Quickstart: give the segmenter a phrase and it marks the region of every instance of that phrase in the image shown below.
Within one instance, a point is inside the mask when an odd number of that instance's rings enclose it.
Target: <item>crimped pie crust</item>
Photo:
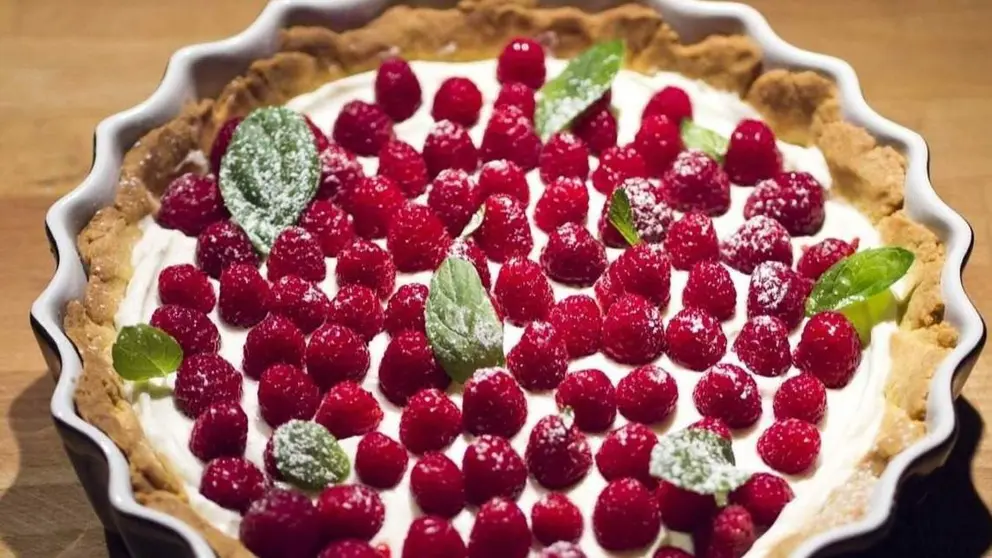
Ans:
[[[866,130],[842,120],[837,89],[831,81],[813,72],[762,71],[759,47],[745,35],[711,36],[695,44],[680,44],[678,36],[652,8],[631,4],[592,14],[573,8],[540,9],[534,0],[466,0],[450,11],[396,6],[363,28],[339,33],[315,26],[284,29],[278,54],[253,63],[245,74],[229,83],[217,98],[189,103],[176,118],[145,135],[124,157],[114,204],[99,210],[78,237],[78,247],[89,278],[83,298],[68,304],[64,326],[82,356],[83,370],[74,395],[79,415],[105,432],[127,456],[136,500],[183,520],[202,533],[220,558],[252,555],[240,542],[218,531],[189,506],[183,485],[169,462],[151,447],[112,367],[111,348],[117,333],[113,320],[132,274],[131,254],[141,234],[137,222],[158,210],[158,198],[172,179],[187,170],[199,170],[188,154],[199,149],[207,153],[217,129],[230,117],[244,115],[263,105],[280,105],[327,82],[375,68],[385,54],[399,54],[409,59],[466,60],[494,58],[507,40],[516,35],[536,36],[559,58],[570,58],[598,41],[623,37],[628,49],[626,68],[642,72],[673,71],[735,93],[755,107],[780,138],[793,143],[816,146],[823,152],[833,179],[831,194],[844,198],[872,221],[886,244],[902,246],[916,253],[917,261],[906,280],[909,293],[890,346],[892,366],[885,388],[886,408],[875,443],[852,476],[834,490],[813,522],[778,543],[770,555],[787,556],[810,536],[864,516],[872,488],[891,458],[925,434],[926,399],[932,374],[957,342],[957,332],[944,321],[939,279],[946,250],[935,234],[902,211],[906,158],[890,146],[880,146]]]

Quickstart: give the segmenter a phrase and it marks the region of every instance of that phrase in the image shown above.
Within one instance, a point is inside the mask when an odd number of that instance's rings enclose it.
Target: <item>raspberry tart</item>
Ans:
[[[714,36],[687,45],[648,7],[628,5],[597,13],[482,0],[448,10],[396,7],[358,31],[288,27],[277,55],[256,62],[215,99],[200,100],[135,145],[125,159],[115,204],[99,211],[78,239],[90,279],[84,298],[68,304],[66,328],[86,362],[75,400],[82,416],[106,432],[130,459],[133,489],[140,502],[183,519],[202,533],[219,556],[519,557],[536,556],[787,556],[812,535],[865,515],[871,489],[891,458],[925,433],[925,400],[931,375],[957,339],[943,319],[938,279],[945,252],[935,234],[902,212],[905,158],[842,118],[836,86],[814,72],[761,71],[761,52],[745,36]]]

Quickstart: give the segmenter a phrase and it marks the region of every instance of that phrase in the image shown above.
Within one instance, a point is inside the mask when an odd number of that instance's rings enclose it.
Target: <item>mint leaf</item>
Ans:
[[[314,422],[293,419],[283,424],[276,429],[273,435],[273,455],[278,471],[286,481],[298,487],[309,490],[320,490],[330,484],[343,482],[350,474],[350,461],[336,439],[326,428]]]
[[[728,139],[709,129],[700,126],[688,118],[683,120],[681,127],[681,136],[684,144],[687,149],[695,149],[703,152],[718,162],[722,162],[728,146]]]
[[[183,354],[181,347],[169,334],[162,330],[146,324],[121,327],[112,349],[113,367],[122,378],[132,381],[142,381],[157,377],[163,377],[176,370],[182,362]]]
[[[571,121],[604,95],[609,89],[622,64],[625,54],[625,48],[621,39],[596,44],[572,60],[561,74],[546,83],[539,91],[540,95],[535,115],[535,127],[539,135],[544,139],[565,128]]]
[[[243,228],[259,252],[266,255],[276,238],[287,226],[292,226],[317,191],[320,174],[320,166],[312,133],[301,115],[285,107],[263,107],[255,110],[238,125],[227,151],[222,160],[219,175],[219,186],[226,205],[235,221]]]
[[[886,290],[907,273],[915,259],[913,253],[901,247],[884,247],[861,251],[839,261],[826,271],[815,283],[806,302],[806,315],[811,316],[822,311],[839,310],[858,302],[864,301]]]
[[[463,230],[459,238],[464,239],[468,238],[481,226],[485,216],[485,205],[483,204],[473,215]]]
[[[608,215],[609,220],[614,227],[630,245],[638,245],[641,241],[638,232],[636,228],[628,194],[622,187],[617,187],[611,197]]]
[[[456,256],[446,258],[432,278],[425,310],[427,336],[437,359],[447,374],[456,381],[463,383],[478,369],[504,365],[502,322],[498,319],[488,293],[483,286],[476,270],[471,262]]]
[[[723,497],[746,482],[750,475],[736,468],[730,441],[708,430],[691,428],[660,437],[652,451],[650,462],[650,472],[652,476],[665,480],[681,488],[700,494],[711,494]]]

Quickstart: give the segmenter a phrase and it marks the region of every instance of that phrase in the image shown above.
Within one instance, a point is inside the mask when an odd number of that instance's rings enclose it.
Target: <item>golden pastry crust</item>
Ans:
[[[818,515],[818,520],[779,542],[771,555],[786,556],[808,537],[834,526],[857,519],[866,512],[868,494],[889,460],[925,433],[925,401],[933,372],[956,342],[956,332],[944,322],[939,279],[945,248],[933,232],[912,221],[901,210],[906,166],[904,157],[891,147],[878,145],[867,131],[842,120],[835,84],[814,72],[761,71],[761,54],[757,46],[745,36],[712,36],[694,44],[682,44],[677,34],[651,8],[630,4],[591,15],[574,8],[538,9],[532,0],[465,0],[454,10],[395,7],[361,29],[338,33],[322,28],[292,28],[282,31],[280,53],[253,63],[245,73],[231,82],[217,97],[190,104],[176,118],[144,136],[125,156],[114,203],[98,212],[78,237],[79,251],[90,278],[83,299],[68,304],[64,327],[81,353],[84,366],[74,397],[81,416],[107,433],[129,458],[135,495],[141,503],[180,518],[200,532],[221,558],[252,555],[237,541],[215,529],[189,506],[183,484],[168,462],[149,444],[111,363],[110,350],[116,334],[114,318],[132,273],[131,252],[140,235],[138,221],[157,210],[157,199],[172,178],[190,169],[189,153],[198,149],[207,152],[219,127],[231,116],[241,116],[260,106],[282,104],[331,80],[375,68],[384,55],[400,54],[409,59],[470,60],[494,57],[508,38],[522,34],[540,38],[557,57],[568,58],[602,39],[624,38],[628,49],[627,68],[643,72],[675,71],[740,95],[759,111],[781,139],[821,148],[834,179],[833,193],[846,199],[873,221],[887,244],[903,246],[915,252],[918,260],[907,280],[909,294],[899,328],[892,338],[892,370],[885,389],[887,405],[874,446],[852,477],[838,485]]]

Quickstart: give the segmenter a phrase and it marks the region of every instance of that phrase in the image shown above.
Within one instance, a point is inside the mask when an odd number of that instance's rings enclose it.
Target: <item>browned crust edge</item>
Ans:
[[[906,158],[891,147],[878,145],[868,132],[841,119],[838,91],[831,81],[813,72],[761,71],[761,52],[749,38],[741,36],[711,36],[696,44],[682,45],[676,33],[650,8],[630,4],[592,15],[573,8],[537,9],[532,0],[467,0],[451,11],[397,6],[363,28],[340,33],[321,28],[291,28],[283,31],[279,54],[253,63],[244,75],[232,81],[216,99],[188,104],[178,117],[145,135],[124,157],[115,203],[98,211],[78,238],[79,251],[90,278],[83,299],[69,302],[64,326],[81,353],[84,367],[74,396],[79,415],[105,432],[129,458],[133,488],[139,502],[182,519],[201,532],[220,557],[252,556],[240,543],[217,530],[194,511],[172,466],[150,446],[112,368],[110,350],[116,334],[114,318],[131,276],[131,252],[140,235],[137,222],[157,209],[156,200],[170,180],[186,169],[188,153],[198,148],[207,150],[218,127],[230,116],[244,115],[259,106],[281,104],[328,81],[375,67],[383,55],[398,52],[410,59],[465,60],[493,57],[507,38],[518,35],[539,36],[557,57],[569,57],[598,41],[622,36],[628,45],[627,67],[644,72],[669,69],[738,94],[754,105],[783,140],[820,147],[835,181],[833,192],[845,198],[873,221],[886,243],[912,249],[918,260],[909,279],[911,289],[891,345],[893,368],[885,389],[887,406],[875,444],[854,475],[832,493],[814,525],[808,525],[777,544],[771,554],[784,557],[811,535],[861,517],[866,511],[868,493],[891,458],[925,434],[925,403],[932,374],[957,341],[957,334],[944,320],[939,278],[945,248],[933,232],[913,221],[902,211]]]

